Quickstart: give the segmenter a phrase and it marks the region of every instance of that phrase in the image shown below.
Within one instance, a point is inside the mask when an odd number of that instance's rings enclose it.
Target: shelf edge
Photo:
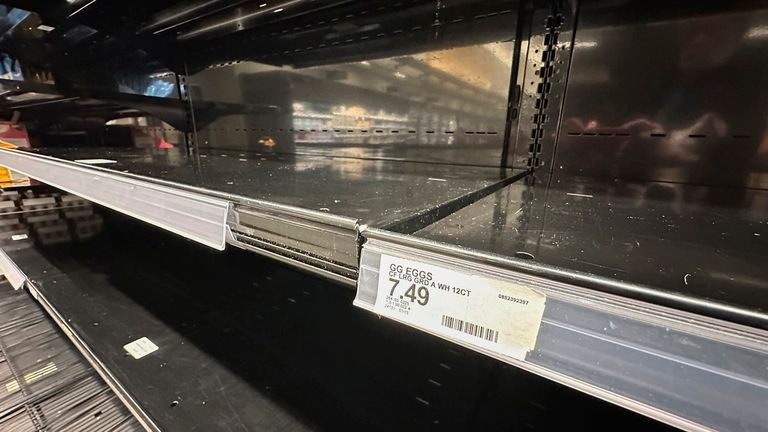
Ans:
[[[105,172],[30,154],[16,150],[0,149],[0,164],[50,185],[77,195],[88,200],[151,224],[218,250],[224,250],[226,243],[226,222],[229,211],[229,202],[227,201]]]

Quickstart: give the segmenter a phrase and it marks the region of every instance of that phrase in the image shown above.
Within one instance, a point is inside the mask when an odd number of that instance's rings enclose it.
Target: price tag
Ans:
[[[146,337],[143,337],[126,345],[125,344],[123,348],[135,359],[139,359],[149,354],[158,350],[158,346]]]
[[[545,295],[532,289],[510,282],[477,275],[471,275],[432,265],[382,254],[374,311],[384,316],[402,321],[436,334],[473,345],[506,356],[521,360],[535,345],[546,301]]]

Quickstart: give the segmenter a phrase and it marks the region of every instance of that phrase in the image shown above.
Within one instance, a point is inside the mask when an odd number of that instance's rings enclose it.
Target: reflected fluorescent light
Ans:
[[[69,13],[68,18],[71,18],[79,13],[97,1],[95,0],[91,0],[86,4],[76,10],[70,14]]]
[[[369,61],[362,61],[360,62],[362,65],[369,66],[371,65]]]
[[[749,29],[745,35],[745,38],[750,39],[759,39],[768,38],[768,26],[759,26],[757,27],[753,27]]]
[[[41,24],[37,26],[37,29],[42,31],[49,32],[55,29],[55,27],[49,26],[47,25]]]
[[[258,6],[261,8],[266,7],[267,5],[267,3],[263,3]]]
[[[177,40],[186,40],[196,37],[201,34],[205,33],[240,22],[244,22],[247,20],[270,13],[277,13],[285,10],[286,6],[293,6],[306,0],[289,0],[282,3],[282,7],[273,6],[264,8],[260,8],[250,13],[234,18],[217,21],[205,27],[195,29],[188,32],[182,32],[177,35]]]
[[[595,41],[585,40],[587,41],[579,41],[575,42],[574,46],[577,48],[591,48],[595,47],[599,44]]]
[[[406,78],[406,75],[398,71],[399,72],[395,72],[394,75],[396,77],[402,79]]]

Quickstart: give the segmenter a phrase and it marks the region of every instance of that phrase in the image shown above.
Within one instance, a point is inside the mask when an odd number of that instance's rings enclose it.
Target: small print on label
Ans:
[[[28,235],[26,234],[15,234],[17,235],[12,235],[11,238],[14,241],[16,241],[28,239]]]
[[[82,159],[74,160],[74,162],[86,164],[110,164],[117,163],[117,161],[115,160],[103,159],[96,158],[94,159]]]
[[[146,337],[143,337],[135,341],[125,345],[123,348],[135,359],[139,359],[153,352],[157,351],[159,347]]]
[[[516,283],[479,275],[473,275],[408,259],[382,255],[374,311],[382,315],[405,322],[435,334],[494,353],[524,361],[527,353],[534,349],[546,302],[546,295]]]

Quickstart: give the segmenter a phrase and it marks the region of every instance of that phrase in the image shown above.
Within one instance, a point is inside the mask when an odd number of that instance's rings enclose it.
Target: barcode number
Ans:
[[[442,315],[442,326],[446,327],[469,334],[473,336],[481,338],[491,342],[498,343],[498,331],[453,317],[445,315]]]

